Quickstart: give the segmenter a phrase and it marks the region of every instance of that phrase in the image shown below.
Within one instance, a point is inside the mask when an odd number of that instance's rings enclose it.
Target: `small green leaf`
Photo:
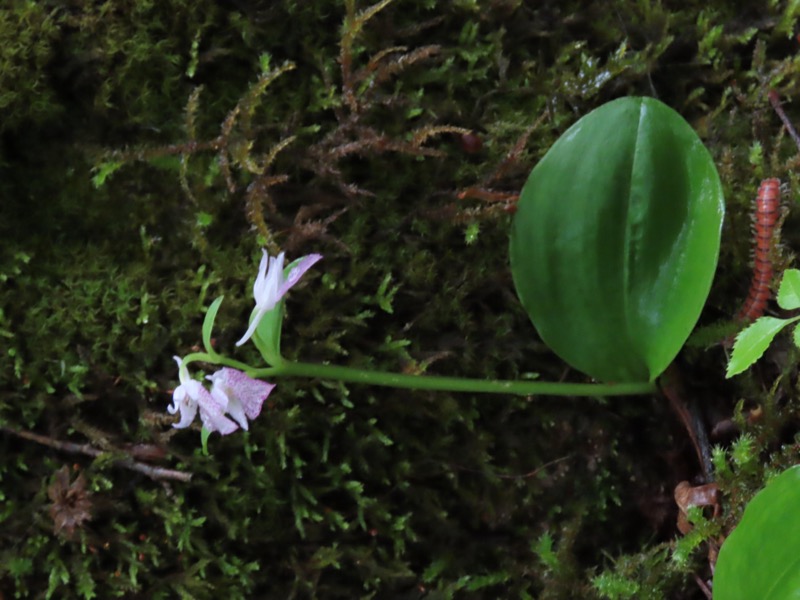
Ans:
[[[101,164],[94,169],[95,173],[92,177],[92,182],[95,188],[99,188],[105,183],[106,179],[124,164],[120,162],[107,162]]]
[[[217,313],[224,298],[224,296],[220,296],[214,301],[208,309],[205,316],[202,328],[202,339],[205,350],[210,355],[217,356],[217,354],[213,348],[211,342],[211,337],[214,324]]]
[[[715,600],[786,600],[800,597],[800,513],[797,509],[800,504],[800,465],[788,469],[771,481],[748,505],[738,526],[728,537],[720,550],[713,583]]]
[[[465,242],[467,245],[471,245],[475,243],[478,239],[480,231],[480,224],[477,222],[473,222],[468,224],[464,232]]]
[[[254,343],[267,364],[271,366],[275,366],[283,362],[280,352],[280,342],[284,310],[284,303],[282,299],[273,309],[265,314],[258,326],[252,338]]]
[[[197,31],[192,42],[190,50],[189,61],[186,71],[186,75],[189,79],[193,79],[196,73],[197,67],[199,63],[199,48],[201,37],[201,31]]]
[[[737,335],[732,354],[726,373],[726,379],[743,372],[761,357],[776,335],[787,325],[799,319],[800,317],[786,320],[769,317],[761,317]]]
[[[394,286],[390,288],[392,277],[391,273],[387,273],[381,283],[376,294],[376,299],[381,309],[387,313],[393,314],[392,301],[400,286]]]
[[[270,71],[271,60],[271,56],[268,52],[263,52],[259,57],[259,62],[260,68],[263,73],[266,73]]]
[[[201,444],[202,454],[205,456],[209,456],[208,445],[208,440],[212,432],[204,427],[201,430]]]
[[[612,600],[624,600],[636,597],[640,592],[640,587],[638,583],[627,579],[622,575],[615,573],[604,573],[592,579],[592,585],[603,597]]]
[[[777,300],[780,307],[786,310],[792,310],[800,308],[800,270],[794,269],[789,269],[784,272],[779,289]]]
[[[213,215],[203,211],[199,211],[196,216],[196,221],[199,227],[206,228],[210,226],[213,222]]]
[[[751,146],[749,152],[749,160],[750,164],[755,166],[759,166],[763,165],[763,148],[760,142],[754,142]]]
[[[546,531],[535,541],[531,543],[531,549],[539,558],[546,568],[553,570],[557,570],[559,563],[557,555],[554,549],[553,539],[549,532]]]

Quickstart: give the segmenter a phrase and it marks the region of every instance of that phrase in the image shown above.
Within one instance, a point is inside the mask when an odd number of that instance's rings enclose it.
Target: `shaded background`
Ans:
[[[14,598],[703,598],[695,579],[711,578],[704,538],[725,535],[765,474],[798,462],[796,350],[780,341],[754,369],[731,382],[724,381],[725,352],[717,343],[748,292],[751,204],[761,177],[780,177],[789,187],[787,206],[795,205],[797,151],[766,100],[767,90],[778,91],[793,119],[798,88],[797,5],[791,2],[731,3],[450,1],[444,2],[341,3],[156,1],[84,2],[14,2],[0,10],[0,355],[0,592]],[[226,296],[215,330],[217,349],[231,353],[252,307],[251,286],[261,248],[326,256],[290,294],[283,344],[287,357],[364,367],[476,377],[584,380],[546,350],[516,299],[508,266],[509,195],[517,193],[534,164],[569,125],[598,105],[622,95],[653,95],[685,115],[717,159],[728,205],[718,274],[697,335],[679,359],[689,395],[703,405],[707,428],[719,430],[723,515],[682,539],[675,527],[674,486],[700,475],[690,442],[663,398],[554,399],[415,392],[302,380],[282,380],[249,432],[210,439],[210,457],[199,452],[199,430],[175,431],[165,410],[178,377],[171,356],[187,354],[199,341],[204,308],[218,295]],[[191,482],[149,478],[124,466],[131,458],[192,474]],[[789,211],[776,263],[789,265],[798,225]],[[27,430],[50,440],[50,446],[18,435]],[[236,354],[255,363],[253,347]],[[296,68],[275,75],[289,60]]]

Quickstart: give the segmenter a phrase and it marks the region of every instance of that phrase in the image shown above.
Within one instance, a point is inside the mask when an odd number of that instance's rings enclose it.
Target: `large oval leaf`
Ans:
[[[715,600],[784,600],[800,598],[800,502],[800,466],[795,466],[785,471],[773,480],[749,503],[739,524],[723,544],[717,560],[713,584],[713,596]]]
[[[601,106],[575,123],[554,145],[534,169],[521,193],[510,241],[511,268],[518,295],[543,340],[567,363],[599,380],[611,382],[652,381],[669,365],[685,342],[697,320],[709,292],[718,257],[724,205],[721,183],[710,155],[686,120],[667,106],[652,98],[622,98]]]

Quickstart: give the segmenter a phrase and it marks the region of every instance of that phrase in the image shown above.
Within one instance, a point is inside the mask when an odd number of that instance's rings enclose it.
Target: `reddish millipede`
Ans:
[[[737,320],[750,322],[762,316],[767,303],[771,296],[771,285],[773,274],[771,254],[772,242],[780,211],[780,181],[775,177],[762,180],[757,194],[755,223],[754,273],[747,299],[737,315]]]

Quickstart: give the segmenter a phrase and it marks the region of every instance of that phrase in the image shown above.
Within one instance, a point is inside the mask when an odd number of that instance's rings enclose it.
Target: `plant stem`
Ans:
[[[183,358],[183,363],[187,365],[193,362],[206,362],[206,363],[222,365],[241,370],[247,372],[251,373],[255,370],[248,364],[214,353],[195,352],[187,355]],[[273,370],[260,369],[259,372],[268,370],[270,375]]]
[[[266,369],[256,369],[249,372],[254,377],[299,376],[400,388],[466,392],[526,395],[575,396],[600,396],[645,395],[657,392],[657,384],[648,382],[608,384],[543,382],[533,381],[488,380],[438,376],[413,375],[384,372],[330,365],[287,361],[277,366]]]
[[[0,431],[59,450],[71,453],[79,453],[97,458],[109,453],[96,448],[88,444],[79,444],[61,441],[27,431],[14,429],[0,425]],[[185,472],[155,466],[134,460],[130,455],[122,458],[113,460],[114,464],[142,473],[155,480],[174,480],[186,482],[191,480],[192,474]],[[122,449],[119,454],[127,454]]]

